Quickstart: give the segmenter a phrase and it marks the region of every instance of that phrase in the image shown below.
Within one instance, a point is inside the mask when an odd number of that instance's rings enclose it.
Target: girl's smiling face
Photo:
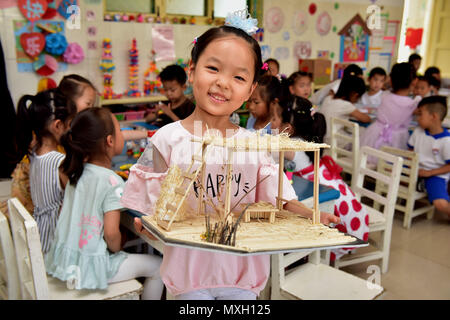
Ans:
[[[235,36],[231,35],[214,40],[204,49],[195,65],[191,63],[189,67],[189,81],[192,85],[197,107],[204,112],[215,117],[228,117],[246,101],[251,95],[256,85],[253,81],[255,72],[254,67],[254,54],[249,45],[245,40]]]

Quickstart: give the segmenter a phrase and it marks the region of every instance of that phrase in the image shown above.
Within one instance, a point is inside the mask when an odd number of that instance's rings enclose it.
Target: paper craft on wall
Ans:
[[[256,33],[251,36],[255,39],[255,40],[259,42],[263,42],[264,40],[264,28],[259,28],[256,32]]]
[[[33,66],[33,62],[41,56],[38,55],[43,55],[43,50],[39,50],[43,43],[45,49],[45,37],[41,32],[43,29],[52,31],[55,34],[59,34],[64,36],[64,21],[56,21],[40,20],[35,21],[30,31],[31,22],[20,20],[13,20],[13,27],[15,39],[16,63],[17,61],[18,72],[32,72],[36,70]],[[65,71],[67,68],[67,64],[63,62],[62,55],[55,57],[58,64],[58,71]],[[35,36],[40,38],[44,37],[44,39],[41,43],[41,40],[37,41],[26,36],[21,36],[24,34],[41,34],[41,36]],[[26,41],[25,50],[23,46],[23,41]],[[28,53],[24,51],[28,49]],[[41,59],[41,61],[45,61]]]
[[[275,49],[274,53],[275,59],[280,60],[284,60],[289,58],[289,48],[285,47],[279,47]]]
[[[38,32],[34,32],[30,33],[24,33],[20,35],[20,43],[25,53],[32,58],[36,57],[41,53],[45,46],[45,38],[43,34]]]
[[[312,15],[314,15],[317,9],[317,7],[315,3],[311,3],[308,9],[309,13]]]
[[[308,18],[306,14],[302,11],[298,11],[294,14],[293,19],[293,29],[296,35],[301,35],[307,30],[308,22]]]
[[[407,28],[406,32],[405,41],[405,46],[409,46],[412,49],[414,49],[422,43],[423,28],[413,29],[415,28]]]
[[[26,19],[32,22],[34,22],[41,19],[44,15],[47,9],[48,5],[47,0],[18,0],[18,5],[19,9]]]
[[[261,49],[262,60],[266,60],[270,58],[271,56],[271,47],[267,45],[263,45],[262,44]]]
[[[288,31],[284,31],[286,32],[283,32],[283,40],[288,41],[290,38],[290,33]]]
[[[325,59],[329,59],[330,58],[330,54],[329,50],[318,50],[317,53],[317,58]]]
[[[62,0],[57,10],[60,15],[66,19],[67,19],[72,15],[73,11],[74,10],[70,10],[71,5],[72,6],[76,6],[77,4],[77,0]]]
[[[337,33],[341,36],[340,53],[340,62],[351,62],[366,61],[368,60],[369,46],[369,37],[371,34],[371,32],[364,21],[358,13]]]
[[[279,7],[272,7],[266,11],[264,20],[265,22],[265,26],[269,32],[275,33],[279,31],[280,31],[284,24],[284,15],[282,11]]]
[[[155,25],[157,26],[152,26],[152,40],[153,48],[156,52],[156,56],[155,61],[170,61],[175,60],[175,47],[174,42],[173,27],[171,26]]]
[[[312,49],[311,48],[311,42],[309,41],[297,41],[294,45],[294,50],[293,48],[294,56],[297,59],[306,59],[310,57]]]
[[[316,23],[316,31],[320,34],[318,35],[324,36],[328,34],[331,28],[331,24],[332,22],[331,17],[328,12],[324,11],[318,17]]]

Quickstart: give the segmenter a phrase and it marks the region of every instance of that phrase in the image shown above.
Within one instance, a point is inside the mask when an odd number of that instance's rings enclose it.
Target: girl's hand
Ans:
[[[136,217],[135,219],[134,217],[134,225],[135,229],[138,234],[141,234],[146,236],[152,240],[153,240],[157,241],[158,239],[156,238],[150,233],[146,230],[144,228],[142,224],[142,223],[141,219]]]
[[[320,215],[320,222],[323,224],[328,225],[331,223],[335,224],[339,224],[341,222],[340,218],[332,214],[327,213],[325,212],[321,212]]]

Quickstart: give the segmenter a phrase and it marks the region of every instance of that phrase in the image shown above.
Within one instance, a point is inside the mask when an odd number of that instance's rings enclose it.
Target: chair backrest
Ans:
[[[330,154],[337,164],[338,164],[347,172],[352,174],[352,180],[356,170],[359,153],[359,126],[357,123],[342,119],[333,117],[331,119],[330,145]],[[343,134],[348,131],[349,135]]]
[[[418,178],[419,162],[419,157],[417,153],[413,151],[404,150],[388,146],[382,146],[381,151],[403,158],[403,165],[401,169],[400,183],[408,189],[408,195],[412,195],[415,191]],[[384,161],[383,161],[378,164],[378,172],[390,172],[392,169],[392,165]]]
[[[11,300],[15,300],[20,299],[20,287],[15,252],[8,221],[4,214],[0,210],[0,299]]]
[[[16,197],[8,200],[8,206],[10,217],[15,250],[19,276],[21,293],[22,298],[27,300],[31,299],[36,300],[45,299],[49,299],[49,292],[47,279],[38,228],[36,222]]]
[[[370,147],[365,146],[360,149],[359,166],[355,179],[355,184],[352,188],[355,193],[357,198],[361,201],[361,197],[365,197],[385,206],[382,213],[387,222],[391,224],[395,208],[395,204],[397,197],[401,172],[403,163],[403,159],[399,157],[387,153]],[[364,184],[365,176],[368,176],[374,179],[378,184],[378,181],[387,185],[388,189],[386,195],[379,194],[365,187]],[[378,165],[389,165],[392,170],[386,170],[381,172],[370,169],[367,164],[368,156],[372,156],[378,158]]]

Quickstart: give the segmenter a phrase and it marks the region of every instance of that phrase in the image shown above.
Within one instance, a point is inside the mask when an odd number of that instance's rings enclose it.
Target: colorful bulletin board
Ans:
[[[367,27],[366,23],[358,13],[337,33],[341,36],[340,51],[340,62],[362,62],[368,60],[369,48],[369,36],[371,36],[371,30]]]
[[[381,25],[380,29],[376,29],[372,30],[372,35],[370,40],[369,57],[367,66],[368,66],[367,70],[371,71],[370,70],[375,67],[381,67],[389,73],[391,66],[392,57],[394,56],[396,46],[398,38],[398,33],[400,25],[400,21],[394,20],[389,20],[389,13],[381,13]]]
[[[15,37],[16,57],[19,72],[34,72],[33,67],[33,61],[24,51],[20,42],[20,35],[26,32],[39,32],[43,31],[37,25],[42,25],[46,27],[50,28],[64,35],[65,29],[65,21],[59,21],[39,20],[35,22],[33,27],[30,31],[31,22],[24,20],[14,20],[13,23],[14,33]],[[55,57],[58,62],[58,71],[63,71],[67,70],[67,63],[62,61],[62,56],[58,56],[60,57]]]

